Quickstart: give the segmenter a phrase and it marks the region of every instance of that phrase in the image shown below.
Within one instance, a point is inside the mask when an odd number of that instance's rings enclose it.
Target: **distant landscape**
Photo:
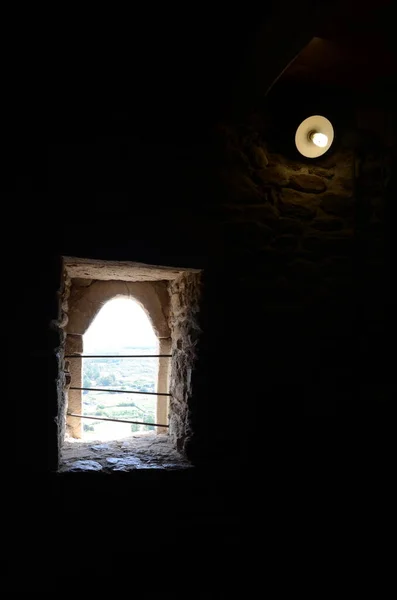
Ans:
[[[135,390],[141,392],[156,392],[158,364],[158,358],[85,358],[83,362],[83,387],[116,389],[121,390]],[[83,415],[142,421],[148,423],[155,423],[157,396],[138,394],[83,391]],[[93,420],[83,420],[83,438],[88,439],[113,439],[130,435],[136,432],[149,432],[156,428],[152,425],[127,424]],[[158,348],[154,346],[126,346],[115,352],[113,348],[106,351],[102,347],[100,352],[89,352],[93,354],[158,354]]]

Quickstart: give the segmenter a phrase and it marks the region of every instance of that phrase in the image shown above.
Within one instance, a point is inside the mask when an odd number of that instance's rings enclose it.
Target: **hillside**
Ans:
[[[158,358],[85,358],[83,362],[83,387],[122,390],[132,390],[142,392],[152,392],[156,391],[158,365]],[[127,393],[117,393],[90,391],[83,391],[83,415],[134,420],[155,423],[157,396]],[[148,425],[127,424],[92,420],[85,420],[83,424],[84,439],[113,439],[130,435],[134,432],[154,430],[154,426]],[[113,348],[105,351],[102,347],[100,352],[89,352],[93,354],[157,354],[157,347],[151,346],[126,346],[115,352]]]

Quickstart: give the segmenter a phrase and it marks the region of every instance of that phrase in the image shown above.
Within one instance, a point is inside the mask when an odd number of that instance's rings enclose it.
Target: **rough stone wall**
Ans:
[[[197,385],[200,368],[194,373],[188,423],[195,434],[195,456],[205,460],[203,448],[208,448],[207,456],[222,455],[227,459],[243,437],[235,435],[236,425],[242,430],[244,421],[250,423],[249,435],[255,423],[268,423],[268,414],[301,415],[307,399],[321,411],[351,397],[352,385],[356,386],[355,364],[359,355],[360,370],[381,382],[380,371],[373,367],[384,344],[381,289],[391,278],[383,273],[384,191],[388,189],[384,150],[371,143],[361,148],[340,146],[341,129],[336,126],[335,148],[322,159],[310,161],[275,151],[260,128],[226,127],[204,147],[192,152],[191,169],[176,187],[174,177],[180,155],[164,149],[158,187],[148,189],[149,168],[143,180],[139,215],[128,193],[113,201],[112,176],[119,166],[116,159],[91,166],[108,197],[100,206],[92,196],[86,207],[81,200],[93,181],[82,171],[78,176],[68,149],[59,162],[57,180],[62,181],[72,203],[67,221],[62,221],[61,205],[54,218],[64,225],[49,238],[42,219],[30,233],[29,244],[41,254],[28,274],[35,317],[31,332],[35,340],[28,379],[37,383],[38,420],[47,424],[49,452],[42,443],[38,463],[56,465],[58,424],[59,382],[64,373],[58,358],[63,332],[49,326],[54,320],[63,321],[60,312],[61,270],[58,256],[78,256],[109,260],[127,260],[174,267],[203,269],[205,312],[196,365],[205,362],[206,371]],[[146,154],[139,145],[126,169],[132,176],[144,170]],[[163,198],[164,189],[180,192],[170,207],[161,201],[156,213],[149,201],[153,197]],[[184,410],[179,405],[187,392],[176,392],[175,414]],[[19,314],[28,313],[23,294],[18,300]],[[223,358],[223,350],[242,349],[244,353]],[[101,174],[110,174],[108,187],[100,181]],[[172,427],[176,438],[181,416]],[[80,182],[84,193],[73,195]],[[395,190],[390,197],[389,207],[394,204]],[[148,232],[156,243],[148,244]],[[194,447],[186,441],[178,445]]]
[[[295,272],[309,277],[314,260],[319,268],[319,260],[332,261],[335,257],[347,255],[353,234],[354,218],[354,178],[355,158],[352,150],[340,151],[313,164],[286,158],[279,154],[272,153],[264,146],[242,141],[240,147],[232,145],[227,148],[225,156],[229,158],[222,173],[222,178],[228,191],[229,203],[224,207],[228,216],[224,226],[230,237],[239,226],[245,231],[249,249],[263,252],[263,258],[278,258],[285,269],[278,271],[278,276]],[[238,161],[241,166],[236,168]],[[235,245],[241,247],[241,242]]]
[[[264,137],[252,128],[232,127],[220,130],[222,156],[220,176],[223,190],[222,241],[234,266],[230,269],[250,301],[245,304],[250,313],[257,311],[258,318],[254,326],[267,341],[261,353],[267,368],[266,389],[275,401],[285,406],[292,397],[314,414],[334,414],[337,404],[343,402],[353,377],[352,357],[361,352],[359,340],[364,330],[371,329],[370,344],[378,347],[383,334],[384,320],[379,302],[370,303],[368,294],[379,288],[384,259],[382,248],[383,230],[383,207],[387,184],[384,167],[388,150],[382,144],[365,146],[354,143],[336,143],[331,152],[316,160],[307,160],[296,155],[276,153]],[[339,141],[344,131],[338,130]]]
[[[200,332],[199,317],[200,308],[201,274],[183,274],[171,283],[169,287],[170,297],[170,321],[172,345],[171,350],[172,355],[170,385],[170,394],[169,435],[179,451],[184,451],[186,444],[190,443],[194,432],[191,426],[193,403],[195,370]],[[196,403],[200,400],[195,395],[194,399]]]
[[[317,298],[325,298],[339,281],[345,283],[352,269],[355,210],[355,201],[353,196],[354,178],[354,155],[352,151],[338,152],[329,160],[323,159],[322,166],[306,164],[266,152],[262,147],[252,147],[257,156],[266,156],[268,161],[266,166],[255,164],[249,179],[253,196],[247,203],[229,207],[229,219],[225,224],[227,236],[233,236],[235,229],[244,230],[246,238],[246,251],[259,255],[262,262],[260,273],[269,294],[279,301],[285,296],[289,303],[314,304]]]
[[[357,346],[344,362],[351,375],[338,388],[336,419],[303,420],[302,381],[309,379],[314,365],[328,366],[328,372],[319,380],[317,403],[322,405],[329,386],[335,381],[338,353],[323,353],[327,338],[310,353],[314,312],[302,314],[299,336],[292,330],[298,320],[287,316],[301,304],[292,298],[288,306],[288,287],[307,288],[307,276],[287,279],[284,254],[264,252],[256,211],[263,217],[267,208],[250,189],[258,185],[244,179],[233,194],[212,193],[217,185],[205,162],[212,150],[203,131],[208,122],[208,105],[224,106],[211,83],[219,89],[225,82],[224,60],[231,53],[220,37],[224,30],[236,43],[235,55],[244,55],[241,35],[252,39],[251,28],[225,26],[226,11],[219,12],[206,62],[215,74],[211,82],[202,63],[203,43],[197,43],[197,69],[188,61],[162,59],[163,86],[142,61],[142,93],[131,98],[128,73],[131,51],[118,52],[114,61],[99,61],[98,77],[87,77],[87,62],[78,51],[74,62],[68,47],[63,68],[56,64],[60,84],[50,103],[28,98],[33,119],[25,119],[27,105],[11,123],[19,149],[17,162],[13,151],[10,191],[14,192],[14,176],[32,175],[32,187],[8,196],[3,213],[4,229],[12,234],[3,238],[5,263],[11,261],[16,285],[10,286],[6,271],[4,297],[16,312],[3,311],[11,342],[7,374],[10,402],[20,417],[8,461],[14,476],[4,489],[13,507],[7,554],[16,557],[16,578],[23,571],[26,587],[43,589],[44,576],[65,583],[64,566],[76,552],[76,506],[89,507],[91,523],[101,523],[100,528],[89,524],[90,548],[115,548],[119,570],[130,571],[137,558],[153,553],[153,539],[159,538],[159,505],[164,516],[161,537],[167,537],[167,549],[175,569],[175,556],[186,558],[186,567],[200,569],[201,548],[214,547],[214,565],[222,553],[231,557],[241,552],[240,530],[255,532],[265,512],[289,536],[302,521],[313,533],[314,549],[335,538],[333,525],[345,521],[350,532],[353,519],[359,540],[370,531],[376,547],[388,550],[383,538],[390,527],[393,437],[386,424],[394,422],[395,394],[384,408],[375,395],[369,411],[361,403],[347,420],[340,402],[351,399],[349,382],[356,384],[354,366],[364,323],[360,316],[377,312],[367,294],[354,304]],[[60,332],[49,325],[59,317],[60,257],[69,255],[109,260],[127,260],[204,269],[206,305],[216,313],[203,321],[209,377],[205,382],[207,393],[196,405],[203,421],[228,410],[240,420],[229,428],[215,422],[211,435],[201,435],[196,446],[201,459],[204,444],[211,450],[209,465],[213,466],[221,433],[224,459],[205,488],[197,479],[148,470],[122,476],[89,474],[47,476],[48,469],[56,470]],[[355,202],[356,217],[361,216],[360,236],[354,235],[353,260],[360,265],[362,290],[379,289],[376,247],[382,233],[364,227],[369,218]],[[393,191],[387,204],[389,263],[382,284],[388,283],[390,310],[394,317],[395,223],[397,156],[393,167]],[[372,359],[381,352],[390,356],[389,377],[394,377],[394,354],[389,344],[395,339],[395,321],[390,320],[382,343],[365,342],[366,361],[359,364],[360,376],[370,373],[382,381]],[[235,467],[229,456],[241,439],[247,452],[243,464],[246,480],[230,479],[230,485],[219,484],[229,466]],[[282,46],[287,43],[284,3],[280,16],[281,26],[273,29],[268,48],[260,57],[269,74],[272,70],[274,39]],[[223,365],[218,350],[233,348],[233,344],[250,355]],[[324,302],[317,309],[318,342],[327,327],[329,311]],[[106,120],[110,108],[129,111],[129,122],[113,125]],[[83,576],[98,569],[98,552],[85,552]],[[339,286],[340,317],[353,314],[345,300],[350,283]],[[103,516],[117,514],[126,506],[131,517],[121,528]],[[357,245],[371,249],[373,277],[367,277],[371,265],[358,256]],[[215,368],[223,388],[230,377],[236,385],[222,395],[216,387]],[[349,328],[342,329],[337,351],[351,344]],[[92,89],[92,103],[82,91],[76,103],[76,81]],[[248,147],[237,139],[236,160],[248,158]],[[285,97],[281,109],[284,114],[294,107],[296,96]],[[258,21],[257,12],[235,7],[237,23],[243,12]],[[175,129],[184,133],[185,147],[175,144]],[[166,42],[172,39],[169,29],[157,18]],[[105,78],[119,64],[113,87]],[[257,427],[260,431],[261,451],[253,448]],[[174,57],[179,58],[182,45],[175,38]],[[309,84],[306,97],[317,97],[317,90]],[[326,439],[318,445],[309,428]],[[371,529],[360,524],[371,514]],[[211,204],[211,214],[204,215],[204,204]],[[190,88],[184,76],[188,62]],[[343,258],[337,279],[342,283]],[[370,193],[368,210],[377,197]],[[281,282],[277,276],[277,260],[280,264]],[[239,324],[245,311],[245,329]],[[383,567],[391,556],[382,555]],[[361,193],[368,189],[363,177]],[[29,121],[36,124],[32,137]],[[236,85],[242,97],[245,87]],[[42,89],[47,89],[45,70]],[[221,52],[214,61],[213,49]],[[221,98],[228,100],[228,87]],[[15,389],[18,381],[25,389]]]
[[[68,403],[67,397],[71,379],[70,364],[64,357],[67,336],[65,330],[68,323],[68,302],[70,294],[71,281],[64,269],[62,264],[58,264],[59,272],[58,289],[57,293],[58,309],[58,317],[51,322],[51,326],[57,338],[58,343],[54,349],[54,356],[56,357],[57,365],[56,372],[52,372],[55,378],[57,389],[57,413],[54,419],[54,423],[57,433],[57,449],[56,460],[51,461],[51,469],[57,468],[59,459],[59,453],[64,442],[66,426],[66,414]]]

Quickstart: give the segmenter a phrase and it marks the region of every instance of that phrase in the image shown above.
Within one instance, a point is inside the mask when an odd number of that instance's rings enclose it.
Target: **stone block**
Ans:
[[[280,166],[286,170],[286,172],[292,171],[295,172],[301,171],[306,168],[300,161],[287,160],[282,154],[268,153],[269,167],[280,167]]]
[[[287,186],[289,181],[289,174],[287,169],[282,165],[276,165],[278,166],[270,167],[263,169],[259,170],[257,173],[261,180],[265,185],[275,185],[279,187]]]
[[[318,197],[290,189],[284,189],[279,204],[279,209],[282,216],[290,218],[297,218],[307,220],[313,219],[316,214],[319,203]]]
[[[265,153],[263,149],[259,146],[253,146],[251,149],[251,156],[255,167],[260,169],[264,169],[267,167],[268,163],[269,162]]]
[[[293,188],[304,192],[315,193],[320,193],[325,191],[327,186],[323,179],[316,175],[311,174],[299,173],[300,174],[295,174],[290,177],[289,186]]]
[[[316,175],[323,178],[330,180],[334,178],[335,174],[334,175],[334,170],[331,168],[328,169],[317,166],[311,166],[308,168],[308,172],[313,175]]]
[[[314,166],[324,169],[333,169],[337,164],[339,160],[339,156],[338,158],[335,154],[331,154],[327,153],[322,156],[316,159],[316,165]]]
[[[333,179],[328,187],[329,192],[342,197],[350,197],[354,189],[354,181],[353,177],[341,178],[337,178]]]
[[[286,216],[300,219],[309,220],[314,218],[316,211],[312,208],[303,206],[298,203],[289,202],[283,204],[280,208],[281,213]]]
[[[93,282],[93,280],[92,279],[74,278],[73,281],[73,286],[76,287],[89,287]]]
[[[66,338],[66,342],[65,351],[66,354],[81,354],[83,351],[83,336],[78,334],[68,334]]]
[[[350,156],[344,157],[339,163],[339,160],[335,168],[335,179],[340,181],[344,181],[353,180],[354,176],[354,157],[349,155]]]

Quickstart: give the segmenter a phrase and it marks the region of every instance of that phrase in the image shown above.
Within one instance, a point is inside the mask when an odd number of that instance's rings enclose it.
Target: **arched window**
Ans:
[[[100,310],[83,336],[84,355],[103,355],[105,358],[82,358],[82,388],[82,414],[86,416],[134,421],[146,423],[156,423],[157,397],[143,392],[157,392],[159,358],[117,358],[118,355],[158,355],[159,343],[149,318],[142,307],[131,298],[117,297],[107,302]],[[113,440],[137,433],[141,434],[155,430],[154,425],[99,420],[83,419],[82,438],[88,440]],[[123,392],[134,390],[140,394],[99,391],[108,389]]]
[[[201,272],[195,269],[185,270],[128,262],[64,257],[63,286],[60,324],[62,344],[59,349],[58,408],[58,445],[61,470],[129,470],[137,468],[158,468],[159,464],[172,468],[175,460],[184,462],[178,452],[185,452],[185,444],[194,447],[193,390],[197,379],[194,375],[198,351]],[[92,444],[93,440],[108,442],[104,444]]]

